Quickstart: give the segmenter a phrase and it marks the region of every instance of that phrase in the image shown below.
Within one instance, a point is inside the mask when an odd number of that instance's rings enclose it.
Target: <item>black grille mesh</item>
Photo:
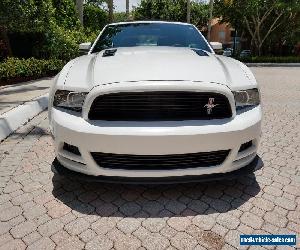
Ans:
[[[221,151],[204,152],[183,154],[163,155],[136,155],[118,154],[95,152],[90,153],[94,159],[99,166],[103,168],[116,169],[141,170],[163,170],[193,168],[204,167],[208,167],[218,165],[223,163],[229,153],[230,150],[219,150]]]
[[[203,120],[229,118],[232,114],[230,104],[226,96],[218,93],[175,91],[156,91],[154,92],[123,92],[107,94],[98,96],[94,101],[91,106],[89,114],[89,119],[92,120],[125,121],[166,121],[195,120]],[[215,105],[209,114],[207,108],[205,105],[209,103],[209,98],[214,98],[213,104]]]

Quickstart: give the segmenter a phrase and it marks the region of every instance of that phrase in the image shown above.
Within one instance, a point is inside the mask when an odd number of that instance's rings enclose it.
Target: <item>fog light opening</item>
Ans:
[[[76,146],[65,143],[64,142],[63,149],[64,150],[76,155],[81,156],[81,154],[78,148],[77,146],[76,148]]]
[[[253,140],[249,141],[245,143],[243,143],[240,147],[238,152],[240,152],[244,151],[249,148],[252,147],[253,144],[252,141]]]

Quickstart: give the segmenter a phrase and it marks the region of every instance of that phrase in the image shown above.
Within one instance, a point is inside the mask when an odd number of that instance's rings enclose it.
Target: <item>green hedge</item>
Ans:
[[[54,59],[37,59],[33,58],[25,59],[11,58],[7,58],[6,60],[0,63],[0,82],[3,82],[11,80],[15,78],[36,78],[53,75],[60,71],[64,65],[64,63],[62,60]]]
[[[279,57],[265,56],[261,56],[259,57],[254,57],[236,58],[239,60],[243,62],[250,63],[300,63],[300,56],[295,56]]]

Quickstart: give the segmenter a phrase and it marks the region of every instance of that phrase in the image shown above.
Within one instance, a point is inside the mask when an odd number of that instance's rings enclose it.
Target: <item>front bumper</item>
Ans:
[[[123,122],[89,121],[70,113],[53,108],[51,111],[51,129],[53,133],[58,161],[67,169],[89,175],[105,178],[120,178],[124,177],[129,178],[181,178],[185,176],[205,176],[213,174],[221,174],[234,171],[249,165],[255,159],[261,132],[261,107],[259,106],[228,119],[203,121],[155,122]],[[206,167],[164,170],[138,170],[112,169],[104,168],[97,164],[91,155],[91,152],[98,152],[120,154],[145,155],[158,155],[179,154],[203,152],[217,151],[220,150],[231,150],[225,161],[220,165]],[[64,142],[76,146],[80,150],[80,155],[75,155],[63,149]],[[238,151],[242,143],[252,141],[253,145],[249,148],[241,152]]]
[[[249,164],[242,168],[232,171],[232,172],[203,175],[198,176],[194,175],[166,177],[156,178],[147,177],[139,178],[126,177],[114,176],[93,176],[80,173],[72,171],[60,164],[60,163],[56,158],[54,161],[51,168],[54,173],[59,175],[68,177],[73,178],[77,180],[92,182],[117,183],[132,184],[160,184],[183,183],[202,182],[206,182],[226,179],[227,180],[237,179],[238,178],[250,174],[263,167],[263,162],[259,156],[255,156],[255,157]]]

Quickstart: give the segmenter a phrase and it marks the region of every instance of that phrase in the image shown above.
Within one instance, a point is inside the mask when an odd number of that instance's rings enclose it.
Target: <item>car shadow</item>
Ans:
[[[224,213],[241,208],[248,200],[257,195],[260,191],[260,187],[256,179],[254,174],[249,174],[238,179],[234,180],[223,180],[204,183],[173,184],[155,185],[144,185],[114,184],[85,182],[80,180],[75,180],[55,173],[52,179],[53,185],[53,195],[67,206],[81,214],[97,215],[103,217],[113,216],[118,217],[149,218],[156,218],[180,216],[191,216]]]

